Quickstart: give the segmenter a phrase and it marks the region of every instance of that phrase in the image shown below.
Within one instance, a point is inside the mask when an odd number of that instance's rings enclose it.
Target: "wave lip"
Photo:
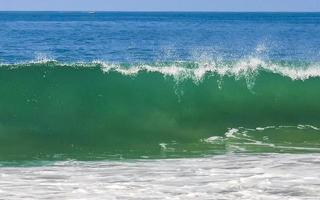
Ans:
[[[143,63],[132,63],[126,64],[107,62],[98,60],[91,62],[62,63],[50,58],[41,58],[29,62],[12,64],[1,64],[2,67],[9,67],[13,68],[26,67],[31,67],[34,65],[48,65],[52,67],[77,67],[75,68],[99,67],[104,72],[118,72],[124,75],[136,75],[141,72],[160,73],[166,76],[171,76],[177,79],[192,79],[196,81],[200,81],[208,74],[215,74],[221,76],[233,76],[239,78],[243,77],[248,78],[255,76],[260,72],[269,72],[291,78],[293,80],[304,80],[315,77],[320,77],[320,63],[316,62],[310,62],[266,61],[257,57],[250,57],[245,59],[241,59],[237,61],[219,61],[221,60],[213,61],[179,61],[165,62]]]
[[[128,68],[124,68],[120,65],[114,64],[110,64],[98,61],[93,62],[101,65],[103,72],[116,71],[125,75],[135,75],[141,71],[156,72],[166,75],[172,76],[181,79],[190,78],[196,81],[202,80],[206,74],[215,74],[221,76],[233,76],[239,78],[243,77],[248,78],[253,77],[261,71],[269,72],[282,75],[283,76],[291,78],[293,80],[305,80],[311,78],[320,76],[320,63],[303,63],[299,62],[295,63],[290,63],[265,61],[261,59],[252,57],[253,58],[244,59],[234,62],[184,62],[162,63],[156,63],[153,65],[147,64],[135,65]]]

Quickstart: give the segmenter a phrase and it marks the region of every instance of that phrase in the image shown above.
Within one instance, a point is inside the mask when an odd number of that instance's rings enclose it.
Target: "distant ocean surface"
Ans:
[[[320,161],[320,13],[215,13],[159,12],[153,13],[137,12],[0,12],[0,197],[7,199],[27,198],[60,199],[99,199],[103,198],[111,199],[319,199],[320,179],[318,174]]]

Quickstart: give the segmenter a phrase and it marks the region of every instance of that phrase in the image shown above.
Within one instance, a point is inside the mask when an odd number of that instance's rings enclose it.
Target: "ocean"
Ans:
[[[320,179],[318,173],[320,166],[320,13],[284,13],[164,12],[0,12],[0,198],[9,199],[222,199],[319,199]]]

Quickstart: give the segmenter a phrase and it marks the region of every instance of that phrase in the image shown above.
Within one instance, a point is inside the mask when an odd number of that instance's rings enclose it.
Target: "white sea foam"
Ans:
[[[269,200],[288,199],[292,200],[305,199],[320,199],[319,191],[320,187],[320,154],[315,154],[227,154],[212,157],[191,159],[140,160],[120,161],[78,162],[79,161],[59,162],[49,166],[29,167],[0,167],[0,194],[2,199],[86,199],[90,200],[97,199],[183,199],[200,199],[253,200],[264,199]]]
[[[305,66],[294,66],[287,64],[281,64],[263,60],[255,57],[251,57],[249,58],[240,60],[236,62],[213,62],[215,61],[207,62],[194,62],[195,67],[191,68],[187,68],[185,65],[189,63],[179,62],[175,62],[165,65],[161,64],[139,64],[126,68],[122,67],[121,65],[103,62],[95,61],[95,63],[100,64],[104,72],[116,71],[125,75],[135,75],[142,71],[151,72],[155,73],[155,72],[163,74],[167,76],[172,76],[178,79],[192,79],[197,82],[202,80],[207,74],[215,74],[221,76],[233,76],[237,78],[244,78],[248,80],[254,79],[254,77],[263,71],[281,75],[292,79],[293,80],[305,80],[314,77],[320,77],[320,63],[303,64]]]
[[[296,134],[303,134],[307,136],[316,135],[320,134],[320,128],[315,126],[306,124],[307,125],[287,126],[282,125],[278,126],[271,126],[251,128],[237,127],[239,128],[230,128],[224,133],[224,137],[218,136],[213,136],[206,139],[201,140],[202,142],[214,144],[224,144],[229,152],[249,152],[248,147],[252,147],[254,146],[259,147],[268,147],[275,151],[279,150],[290,151],[299,150],[303,151],[320,152],[320,147],[318,143],[314,143],[314,141],[301,140],[300,144],[290,139],[295,137]],[[277,136],[284,134],[289,131],[291,137],[285,137],[281,140],[277,140]],[[276,143],[272,143],[273,136],[276,139]],[[254,147],[253,150],[256,151]]]
[[[30,66],[34,64],[40,64],[53,63],[58,66],[73,67],[93,67],[100,66],[102,71],[106,73],[113,72],[118,72],[124,75],[131,76],[135,76],[141,72],[160,73],[166,76],[171,76],[178,80],[191,79],[197,82],[201,81],[207,75],[213,75],[234,77],[238,79],[244,78],[249,82],[255,79],[256,75],[262,72],[267,72],[280,75],[295,80],[304,80],[315,77],[320,77],[320,63],[303,63],[277,62],[267,61],[257,57],[249,57],[241,59],[237,61],[223,61],[219,59],[190,62],[179,61],[173,62],[167,62],[131,64],[129,66],[125,66],[122,64],[102,61],[98,60],[88,63],[84,62],[64,63],[59,62],[49,57],[44,56],[42,57],[38,57],[34,60],[25,63],[7,64],[1,64],[1,66],[13,66],[17,67],[22,66]],[[189,64],[193,67],[188,67]]]
[[[225,135],[227,138],[234,137],[236,137],[234,135],[239,132],[239,129],[233,128],[229,129],[225,134]]]
[[[211,143],[216,143],[214,142],[223,140],[223,137],[217,136],[214,136],[210,137],[206,139],[201,140],[202,142]]]

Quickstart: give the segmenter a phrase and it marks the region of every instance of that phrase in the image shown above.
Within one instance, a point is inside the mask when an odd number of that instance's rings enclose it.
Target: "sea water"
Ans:
[[[4,199],[30,198],[59,199],[263,199],[318,199],[320,187],[319,177],[320,129],[320,13],[163,13],[97,12],[0,12],[0,197]]]

